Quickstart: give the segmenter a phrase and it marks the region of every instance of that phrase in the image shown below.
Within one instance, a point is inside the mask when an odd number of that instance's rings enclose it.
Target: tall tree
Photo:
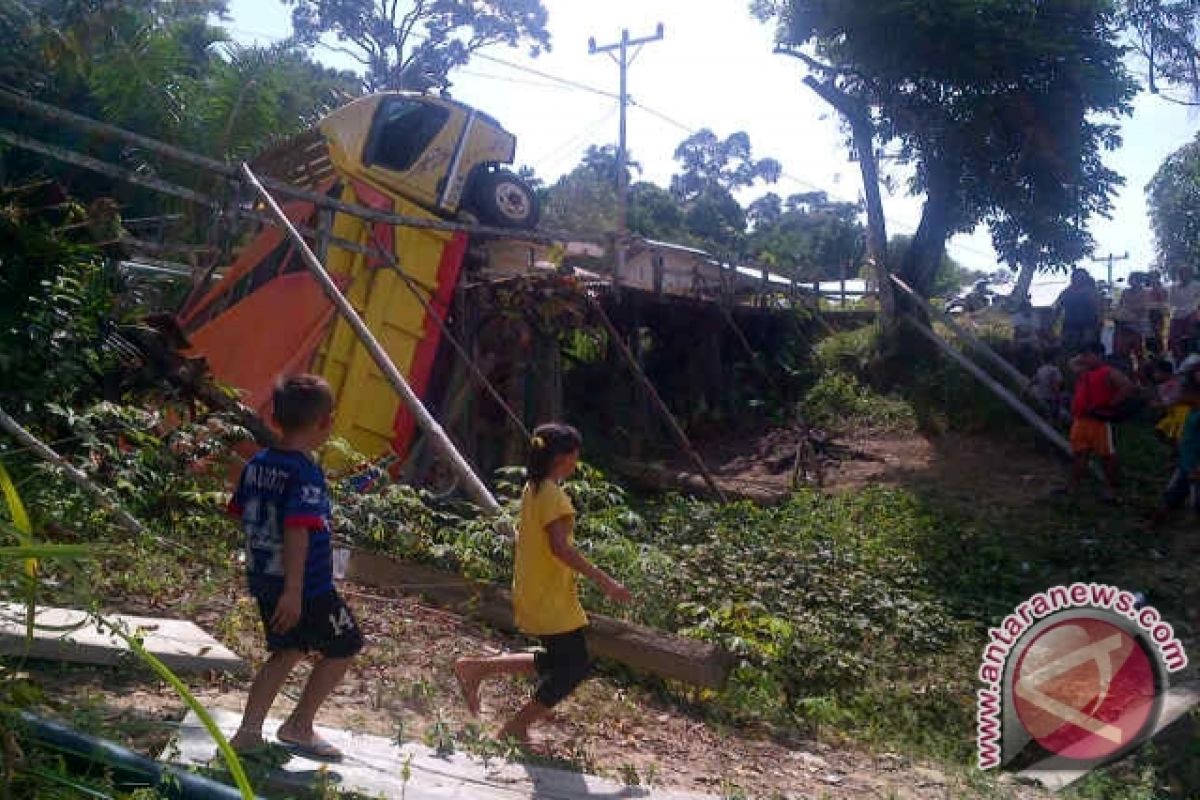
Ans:
[[[1120,177],[1103,165],[1101,153],[1120,144],[1115,126],[1103,119],[1127,112],[1136,86],[1123,64],[1117,39],[1120,21],[1108,0],[844,0],[835,4],[818,0],[756,0],[754,10],[762,19],[775,21],[781,46],[809,68],[807,83],[848,117],[859,157],[887,145],[911,174],[910,191],[925,197],[921,223],[897,271],[923,295],[932,290],[949,235],[988,223],[998,252],[1011,264],[1034,262],[1043,267],[1066,267],[1088,252],[1093,242],[1083,226],[1091,215],[1108,213]]]
[[[1200,0],[1123,0],[1121,18],[1127,27],[1135,49],[1144,61],[1147,85],[1151,92],[1158,92],[1160,83],[1181,85],[1191,89],[1194,95],[1200,91],[1200,49],[1197,45],[1197,37],[1200,32]]]
[[[857,276],[864,254],[865,231],[859,219],[862,209],[858,204],[833,201],[822,191],[789,196],[785,202],[771,193],[751,204],[747,212],[753,226],[748,242],[748,254],[757,263],[774,268],[801,281],[828,280]]]
[[[1149,212],[1155,237],[1159,263],[1165,269],[1172,270],[1181,264],[1194,265],[1200,263],[1200,138],[1186,145],[1167,157],[1147,187]]]
[[[748,134],[739,130],[723,140],[709,129],[703,129],[684,140],[676,149],[674,157],[680,164],[680,172],[671,180],[671,191],[683,202],[689,202],[712,190],[722,190],[729,193],[751,186],[760,180],[772,184],[779,179],[783,167],[774,158],[754,159]]]
[[[546,26],[549,15],[540,0],[329,0],[284,0],[292,9],[293,34],[300,43],[314,44],[330,33],[339,43],[337,47],[364,67],[366,88],[371,91],[390,89],[425,89],[447,85],[449,71],[466,63],[475,51],[493,44],[528,45],[531,56],[550,49],[550,36]]]
[[[223,11],[224,2],[142,0],[133,2],[66,0],[23,5],[21,13],[0,14],[0,36],[19,45],[16,56],[0,52],[0,83],[17,87],[36,98],[170,143],[220,158],[248,156],[276,138],[294,133],[353,96],[362,84],[352,73],[340,73],[316,64],[302,51],[281,46],[263,48],[234,46],[212,16]],[[161,210],[162,199],[81,170],[70,169],[14,149],[3,155],[8,180],[19,181],[28,174],[53,174],[83,201],[98,195],[117,197],[128,215]],[[85,149],[131,169],[193,183],[208,178],[139,150],[88,138],[73,129],[21,117],[11,123],[29,136],[77,149]]]

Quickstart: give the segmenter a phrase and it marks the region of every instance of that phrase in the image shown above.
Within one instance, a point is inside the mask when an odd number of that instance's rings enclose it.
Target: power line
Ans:
[[[542,162],[546,164],[554,164],[574,146],[579,144],[599,127],[608,121],[617,112],[617,106],[613,105],[604,114],[585,126],[581,131],[577,133],[564,143],[555,147],[549,154],[530,160]]]
[[[528,85],[543,88],[580,91],[620,101],[621,95],[603,89],[481,52],[473,52],[470,57],[486,61],[541,78],[549,83],[526,81],[509,77],[469,71],[460,69],[458,73],[479,78],[504,81],[520,85]],[[629,97],[627,103],[691,136],[700,130]],[[828,195],[832,194],[829,190],[812,182],[783,171],[781,177],[813,191],[823,192]],[[995,255],[961,243],[950,241],[947,246],[989,260],[995,260]],[[224,26],[228,30],[246,35],[260,36],[277,42],[291,38],[229,26]],[[892,218],[885,217],[885,221],[896,231],[905,234],[914,234],[916,229],[909,224],[902,225]],[[343,52],[318,40],[316,46],[334,52]],[[409,35],[418,40],[428,40],[426,36],[414,32]],[[586,127],[583,136],[587,135],[600,121]],[[835,198],[843,202],[858,202],[857,199]],[[583,137],[577,137],[568,143],[568,147]],[[602,118],[607,121],[611,111]]]
[[[621,95],[580,82],[558,76],[530,67],[505,60],[479,52],[474,52],[471,57],[494,63],[543,78],[571,88],[616,100],[620,99]]]

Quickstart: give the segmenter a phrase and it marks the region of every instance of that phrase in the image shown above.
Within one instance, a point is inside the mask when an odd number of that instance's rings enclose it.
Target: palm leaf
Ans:
[[[15,530],[23,548],[33,548],[32,526],[27,512],[17,490],[5,468],[0,463],[0,492],[2,492]],[[25,573],[23,579],[26,610],[26,643],[33,641],[35,619],[38,563],[36,555],[23,555]]]
[[[127,643],[133,653],[174,689],[187,706],[194,711],[217,745],[220,752],[238,789],[245,800],[254,800],[255,795],[244,768],[239,758],[209,713],[192,694],[184,682],[167,667],[162,661],[145,649],[140,640],[124,631],[121,627],[102,618],[99,621]]]

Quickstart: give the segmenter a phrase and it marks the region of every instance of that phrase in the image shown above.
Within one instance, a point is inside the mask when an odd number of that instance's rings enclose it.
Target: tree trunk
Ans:
[[[929,171],[936,174],[928,181],[927,193],[920,223],[899,270],[901,277],[923,298],[929,299],[945,254],[945,246],[949,231],[953,183],[945,174],[937,175],[935,166]],[[925,316],[922,308],[911,308],[921,319]]]
[[[1024,302],[1029,294],[1032,282],[1036,272],[1036,265],[1032,262],[1026,262],[1021,268],[1016,285],[1008,300],[1008,304],[1013,308],[1019,307],[1022,302]]]
[[[805,84],[842,115],[852,129],[855,153],[860,165],[866,201],[867,225],[867,256],[875,279],[880,306],[880,321],[886,337],[898,330],[899,319],[896,306],[896,295],[891,282],[887,256],[887,233],[879,182],[879,170],[874,148],[874,131],[868,108],[864,104],[836,88],[832,82],[822,83],[810,76],[804,79]]]

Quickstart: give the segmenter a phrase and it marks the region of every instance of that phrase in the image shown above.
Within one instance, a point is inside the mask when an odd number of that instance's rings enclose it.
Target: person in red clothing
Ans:
[[[1097,342],[1087,343],[1070,363],[1077,374],[1072,410],[1073,421],[1070,435],[1073,463],[1068,492],[1076,491],[1085,474],[1091,457],[1096,456],[1102,463],[1105,479],[1104,499],[1110,502],[1115,501],[1118,481],[1118,464],[1113,432],[1112,419],[1118,414],[1118,410],[1132,395],[1134,388],[1128,377],[1104,362],[1104,347]]]

